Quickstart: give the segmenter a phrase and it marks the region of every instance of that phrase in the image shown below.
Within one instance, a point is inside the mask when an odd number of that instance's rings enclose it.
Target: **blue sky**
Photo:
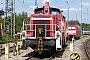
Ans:
[[[67,17],[68,14],[67,13],[68,13],[68,10],[67,9],[69,7],[69,20],[72,20],[73,19],[73,20],[76,20],[76,15],[77,15],[77,20],[79,20],[79,22],[81,22],[81,5],[80,4],[81,4],[81,0],[37,0],[37,5],[38,5],[38,7],[42,7],[44,4],[45,1],[49,1],[50,2],[50,5],[51,7],[55,7],[58,8],[64,11],[63,13],[63,15]],[[23,11],[28,13],[28,17],[31,13],[34,13],[32,12],[33,9],[28,6],[32,6],[35,5],[35,0],[15,0],[16,1],[16,12],[18,14],[18,13],[21,13]],[[89,23],[90,24],[90,18],[89,18],[90,17],[90,0],[82,0],[82,22],[84,22],[84,23]],[[3,7],[3,9],[5,9],[5,0],[0,0],[0,3],[3,3],[3,4],[0,4],[0,9]],[[88,10],[88,18],[87,18],[87,10]],[[25,4],[23,4],[23,1],[24,1]],[[66,1],[68,1],[68,5]],[[56,1],[58,1],[56,2]],[[57,3],[58,2],[58,4]],[[25,5],[25,4],[27,4]],[[26,5],[28,5],[26,6]],[[89,8],[87,9],[87,8]],[[59,4],[59,5],[58,5]],[[67,18],[66,19],[67,19]]]

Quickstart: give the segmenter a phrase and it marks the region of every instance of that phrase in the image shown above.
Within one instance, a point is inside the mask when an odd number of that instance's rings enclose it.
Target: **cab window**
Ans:
[[[55,10],[51,10],[50,13],[51,14],[53,14],[59,16],[61,14],[59,12]]]

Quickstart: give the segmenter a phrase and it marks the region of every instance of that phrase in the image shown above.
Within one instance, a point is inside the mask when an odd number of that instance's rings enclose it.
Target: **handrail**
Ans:
[[[31,31],[29,32],[35,31],[35,36],[36,38],[36,27],[37,25],[41,26],[42,25],[46,27],[44,27],[45,29],[45,38],[47,34],[46,32],[48,31],[53,32],[57,31],[56,30],[56,24],[24,24],[24,26],[36,26],[34,28],[35,30],[28,30],[24,29],[27,31]],[[47,28],[46,30],[47,26],[52,26],[52,30],[47,30]]]

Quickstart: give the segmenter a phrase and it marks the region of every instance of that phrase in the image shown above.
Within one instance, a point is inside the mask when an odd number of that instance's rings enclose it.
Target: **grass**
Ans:
[[[87,35],[83,35],[79,40],[84,40],[82,39],[89,37]]]
[[[83,35],[81,39],[88,37],[85,35],[84,36]]]
[[[3,36],[1,41],[4,42],[14,41],[14,38],[13,38],[9,35],[5,36]],[[20,40],[20,38],[15,38],[15,41]]]

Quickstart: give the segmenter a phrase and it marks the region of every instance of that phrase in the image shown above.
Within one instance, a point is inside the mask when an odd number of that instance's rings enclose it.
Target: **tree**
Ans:
[[[26,12],[22,12],[22,14],[20,14],[16,15],[16,32],[20,32],[21,29],[23,25],[23,20],[25,19],[29,21],[29,17],[27,17],[27,13]]]
[[[71,21],[67,21],[68,25],[79,25],[80,27],[80,24],[78,20],[69,20]]]
[[[31,18],[27,17],[27,13],[25,12],[20,13],[22,14],[15,14],[15,30],[16,32],[20,32],[21,29],[23,25],[23,20],[25,19],[29,21],[29,19]],[[4,19],[6,18],[3,18],[3,21],[0,17],[0,21],[1,19],[3,22],[2,21],[3,25],[3,29],[4,29]],[[7,18],[8,20],[9,18],[9,22],[11,22],[10,17],[9,15]]]

